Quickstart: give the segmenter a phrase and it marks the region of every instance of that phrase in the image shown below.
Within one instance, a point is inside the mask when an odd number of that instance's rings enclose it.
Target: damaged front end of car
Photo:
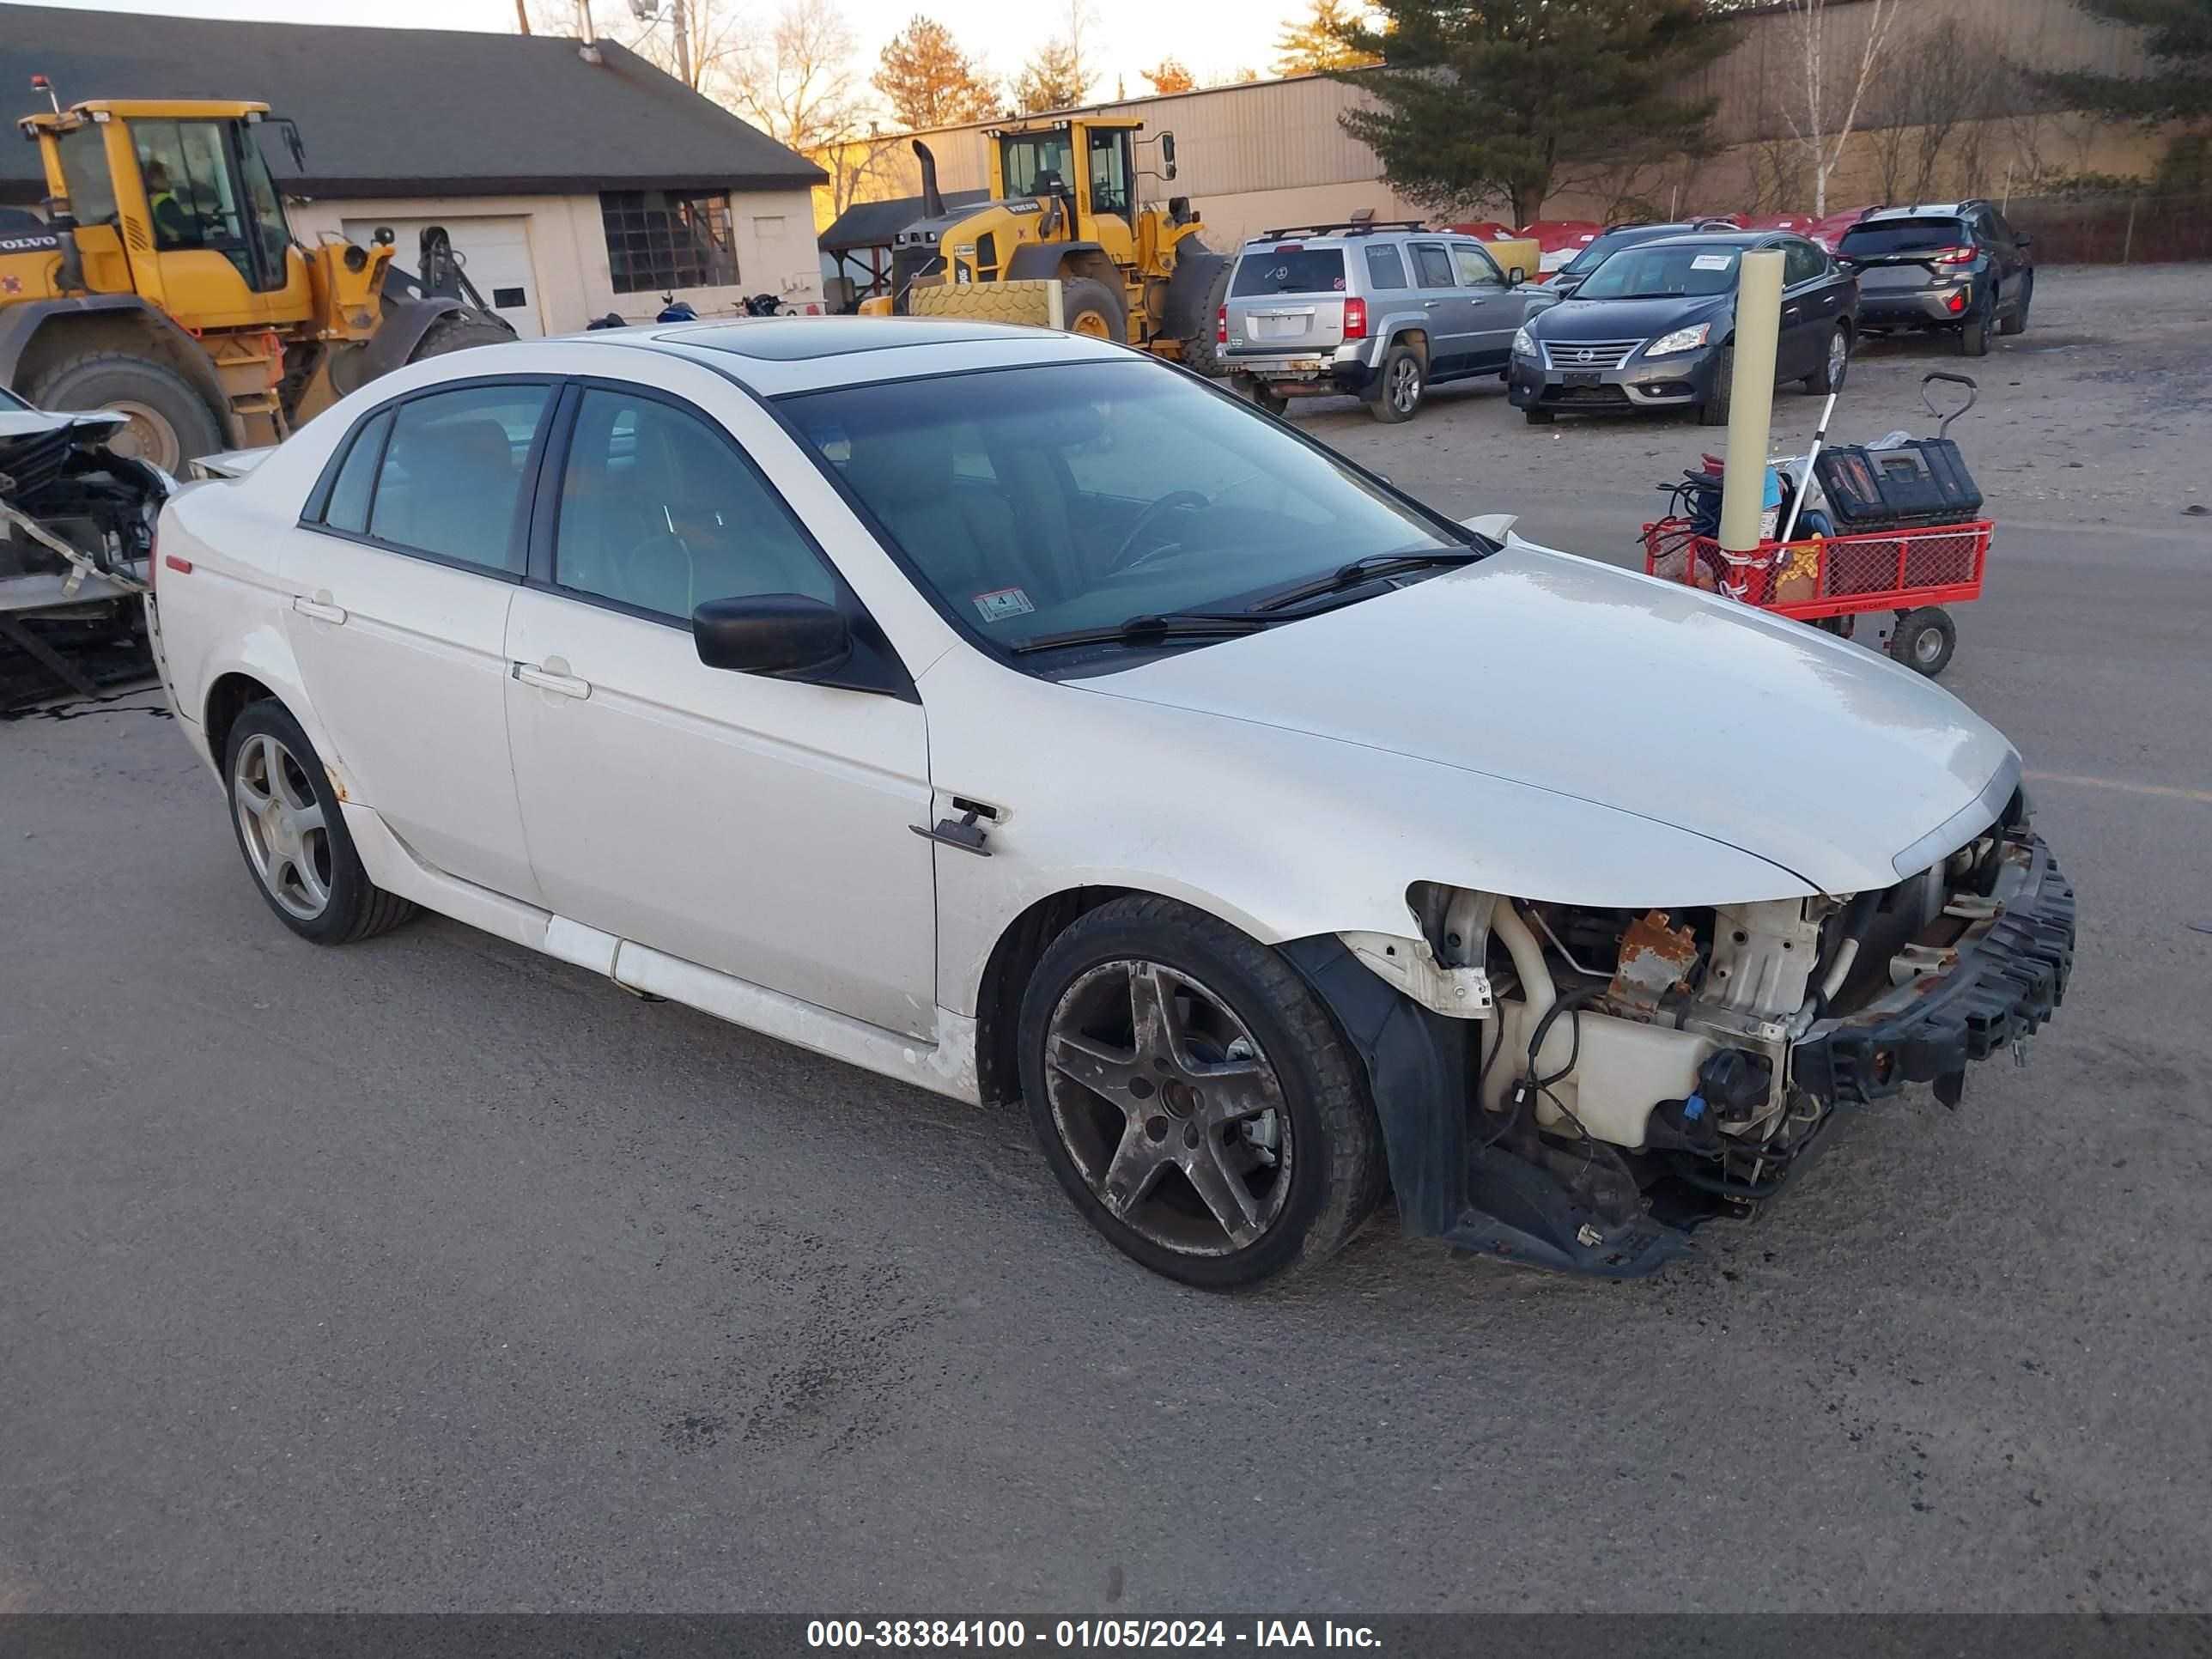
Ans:
[[[1641,1276],[1687,1249],[1692,1230],[1712,1218],[1747,1218],[1801,1167],[1838,1111],[1926,1081],[1947,1105],[1960,1100],[1967,1065],[2021,1044],[2058,1006],[2072,969],[2074,895],[2015,789],[1994,822],[1894,885],[1851,895],[1633,911],[1537,902],[1422,882],[1407,892],[1418,936],[1352,933],[1295,941],[1285,951],[1333,1008],[1367,1066],[1401,1218],[1407,1231],[1532,1265],[1619,1278]]]
[[[86,659],[87,647],[118,645],[137,672],[143,672],[141,597],[148,589],[156,519],[174,484],[156,467],[111,448],[110,442],[129,422],[115,413],[59,414],[16,407],[12,401],[0,407],[0,646],[18,659],[8,679],[12,699],[65,690],[88,695],[96,690],[100,668]]]

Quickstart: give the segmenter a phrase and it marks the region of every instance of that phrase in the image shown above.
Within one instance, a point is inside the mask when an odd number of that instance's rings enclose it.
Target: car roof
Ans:
[[[1760,246],[1778,239],[1810,240],[1791,232],[1730,230],[1687,233],[1662,236],[1639,244],[1644,246],[1723,246],[1736,248],[1750,248]]]
[[[1877,208],[1866,213],[1856,223],[1861,225],[1887,220],[1956,217],[1981,204],[1978,198],[1968,198],[1959,202],[1917,204],[1909,205]]]
[[[1140,355],[1109,342],[1044,329],[937,318],[831,316],[716,319],[586,331],[560,337],[562,342],[638,348],[700,363],[765,397],[894,380],[1045,363],[1123,359]]]

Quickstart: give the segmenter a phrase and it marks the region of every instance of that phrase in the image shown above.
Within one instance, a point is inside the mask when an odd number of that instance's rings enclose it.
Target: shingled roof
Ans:
[[[0,3],[0,117],[10,121],[35,109],[28,77],[46,74],[64,105],[99,98],[214,98],[263,101],[300,123],[307,163],[298,170],[280,143],[263,146],[284,188],[327,197],[568,194],[609,190],[805,189],[826,177],[814,164],[616,44],[599,42],[599,64],[585,61],[574,38],[240,21]],[[35,146],[0,133],[0,200],[33,201],[45,192]]]

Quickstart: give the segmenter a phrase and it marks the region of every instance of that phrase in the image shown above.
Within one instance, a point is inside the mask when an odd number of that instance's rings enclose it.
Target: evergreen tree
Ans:
[[[1715,100],[1685,93],[1698,72],[1732,45],[1733,26],[1701,0],[1373,0],[1380,18],[1344,30],[1346,45],[1387,61],[1381,68],[1331,71],[1367,91],[1376,106],[1344,113],[1343,126],[1376,151],[1388,181],[1403,195],[1437,210],[1461,213],[1504,203],[1516,225],[1534,220],[1553,191],[1582,173],[1707,149]]]
[[[2073,106],[2116,117],[2152,122],[2175,120],[2200,122],[2212,117],[2212,0],[2075,0],[2084,10],[2106,21],[2142,27],[2151,71],[2142,76],[2115,76],[2084,71],[2037,73],[2033,79]]]
[[[1001,104],[996,86],[959,47],[948,29],[933,20],[917,14],[902,33],[884,47],[872,82],[902,126],[915,131],[989,118],[1000,113]]]

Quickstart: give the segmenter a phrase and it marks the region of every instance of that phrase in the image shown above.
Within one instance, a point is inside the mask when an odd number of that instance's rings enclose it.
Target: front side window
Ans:
[[[1577,299],[1692,297],[1717,295],[1734,289],[1741,250],[1730,246],[1655,245],[1626,248],[1608,257],[1577,291]]]
[[[250,281],[252,273],[244,218],[225,149],[223,126],[212,121],[146,120],[133,122],[132,128],[157,251],[205,249],[224,253]]]
[[[398,406],[376,478],[368,520],[370,536],[397,546],[489,569],[520,574],[524,562],[519,509],[524,493],[525,463],[550,400],[549,389],[542,386],[469,386],[411,399]]]
[[[1809,243],[1790,242],[1782,245],[1785,255],[1784,285],[1792,286],[1817,279],[1824,274],[1826,262],[1823,255]]]
[[[1238,610],[1367,555],[1467,550],[1465,539],[1328,453],[1186,377],[1139,362],[1050,365],[788,396],[780,405],[820,460],[866,508],[915,578],[950,612],[994,644],[1012,647],[1062,631],[1116,626],[1133,617],[1187,610]],[[975,454],[988,459],[988,474],[961,463]]]
[[[1089,136],[1087,157],[1092,212],[1125,216],[1131,210],[1128,136],[1124,131],[1094,131]]]
[[[1455,285],[1450,261],[1440,245],[1416,244],[1412,246],[1419,285],[1424,288],[1449,288]]]
[[[785,505],[720,431],[695,414],[649,398],[597,388],[586,391],[580,403],[562,484],[553,579],[562,588],[684,622],[699,604],[715,599],[793,592],[835,604],[836,587]]]
[[[1504,278],[1486,253],[1469,244],[1454,244],[1451,247],[1451,254],[1459,283],[1464,287],[1504,286]]]
[[[654,292],[735,284],[740,279],[732,243],[726,192],[602,191],[599,198],[612,286],[616,293]]]

